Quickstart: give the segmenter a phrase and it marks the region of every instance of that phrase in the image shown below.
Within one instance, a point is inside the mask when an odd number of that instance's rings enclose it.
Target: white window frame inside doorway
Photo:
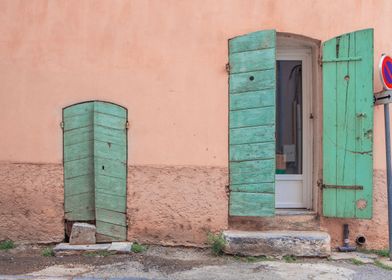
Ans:
[[[311,48],[281,48],[277,47],[276,60],[291,60],[302,61],[302,130],[303,128],[302,137],[302,160],[302,175],[292,174],[276,174],[275,178],[276,182],[276,191],[275,202],[276,208],[301,208],[312,209],[312,185],[313,145],[312,116],[312,52]]]

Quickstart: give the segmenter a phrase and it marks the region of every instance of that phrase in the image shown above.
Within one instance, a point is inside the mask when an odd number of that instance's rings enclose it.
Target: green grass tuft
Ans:
[[[207,238],[208,242],[211,247],[211,250],[214,255],[217,256],[223,255],[223,250],[226,244],[226,240],[224,238],[222,233],[218,234],[214,234],[210,232],[209,232],[207,236]]]
[[[49,247],[45,247],[42,251],[42,253],[41,251],[42,256],[46,257],[50,257],[55,256],[53,249],[54,248]]]
[[[378,260],[377,259],[374,263],[375,266],[376,264],[376,266],[386,270],[392,270],[392,267],[384,264]]]
[[[0,244],[0,250],[7,250],[12,249],[16,247],[13,241],[11,240],[4,240],[6,241],[1,241]]]
[[[389,250],[387,249],[376,250],[372,249],[368,250],[369,249],[361,249],[360,252],[365,253],[371,254],[375,254],[382,257],[389,257]]]
[[[147,246],[145,246],[136,242],[135,241],[132,245],[131,250],[132,252],[137,253],[141,253],[147,250]]]
[[[107,250],[102,250],[100,251],[88,252],[82,255],[89,257],[105,257],[115,254],[115,252],[105,251]]]
[[[362,265],[365,263],[360,260],[356,259],[355,259],[351,259],[351,262],[355,265]]]
[[[286,255],[288,256],[283,256],[283,258],[285,261],[285,262],[289,263],[293,263],[297,261],[297,258],[296,257],[291,255]]]

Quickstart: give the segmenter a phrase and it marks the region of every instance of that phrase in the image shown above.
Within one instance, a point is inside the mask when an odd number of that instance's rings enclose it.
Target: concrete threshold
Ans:
[[[305,209],[276,209],[275,214],[279,216],[307,216],[305,215],[315,216],[317,213],[313,211]]]
[[[229,254],[245,256],[270,256],[274,257],[291,256],[314,257],[328,257],[331,253],[331,239],[328,233],[319,231],[243,231],[230,230],[222,232],[227,244],[224,249],[225,253]]]
[[[131,242],[113,242],[111,243],[98,244],[84,245],[72,245],[68,243],[61,243],[57,245],[53,248],[56,256],[67,255],[79,254],[106,251],[116,253],[127,253],[131,252],[132,244]]]

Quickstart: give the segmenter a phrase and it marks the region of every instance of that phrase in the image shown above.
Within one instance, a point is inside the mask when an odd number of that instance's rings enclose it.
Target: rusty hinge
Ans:
[[[323,183],[322,188],[333,189],[341,189],[358,190],[363,190],[363,186],[355,185],[351,185],[347,186],[343,185],[328,185],[324,184]]]
[[[226,69],[226,71],[229,75],[230,73],[230,63],[227,63],[225,67]]]
[[[323,178],[322,180],[321,178],[317,180],[317,185],[320,189],[320,186],[322,189],[323,183]]]
[[[359,61],[362,60],[362,57],[344,57],[342,58],[338,58],[332,59],[322,60],[322,63],[340,62]]]
[[[62,121],[61,120],[60,125],[61,129],[64,129],[64,122]]]

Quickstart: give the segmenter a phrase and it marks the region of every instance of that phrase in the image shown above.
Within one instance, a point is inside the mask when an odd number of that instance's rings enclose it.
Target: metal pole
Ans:
[[[392,180],[391,161],[391,157],[390,134],[390,124],[389,103],[385,104],[384,105],[385,127],[386,156],[387,178],[387,184],[388,206],[388,213],[389,235],[389,255],[391,261],[392,259],[392,183],[391,178]]]

